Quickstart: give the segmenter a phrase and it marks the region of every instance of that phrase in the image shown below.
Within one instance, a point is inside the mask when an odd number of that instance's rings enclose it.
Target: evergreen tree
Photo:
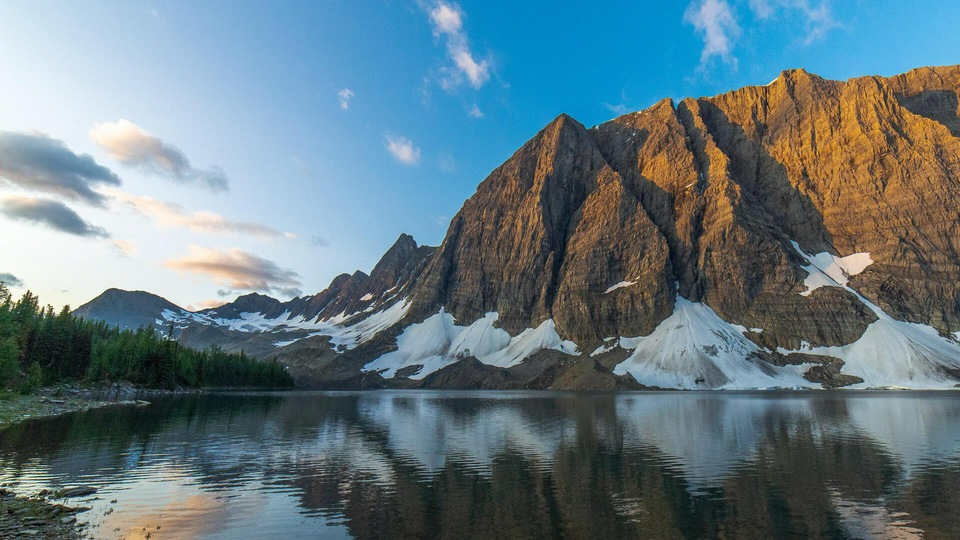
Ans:
[[[253,359],[242,353],[226,353],[217,346],[205,351],[197,351],[181,345],[173,339],[173,327],[163,337],[150,328],[141,328],[135,331],[122,331],[99,321],[88,321],[74,317],[66,305],[57,314],[50,305],[41,309],[38,298],[28,291],[17,302],[13,302],[9,290],[0,282],[0,387],[19,387],[23,390],[30,390],[40,385],[72,380],[84,380],[92,382],[123,380],[152,387],[171,388],[177,386],[229,386],[292,387],[292,379],[281,364]]]

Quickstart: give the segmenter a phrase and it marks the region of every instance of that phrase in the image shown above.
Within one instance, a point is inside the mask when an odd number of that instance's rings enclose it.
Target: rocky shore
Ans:
[[[91,393],[80,393],[65,395],[58,395],[46,392],[35,394],[23,395],[9,394],[0,399],[0,430],[14,423],[34,418],[52,416],[96,408],[110,406],[145,406],[150,402],[140,399],[136,399],[139,395],[133,396],[125,394],[109,394],[97,396]]]
[[[86,486],[78,486],[55,491],[44,490],[32,496],[16,493],[11,485],[0,487],[0,538],[22,538],[73,539],[86,538],[82,525],[77,520],[77,514],[88,511],[87,507],[66,505],[70,499],[94,494],[96,489]],[[169,391],[147,391],[128,384],[118,384],[105,388],[94,388],[79,386],[64,386],[40,389],[37,393],[28,395],[6,394],[0,397],[0,430],[20,422],[39,417],[47,417],[108,406],[148,406],[150,402],[140,398]]]
[[[90,510],[82,506],[70,506],[52,501],[52,499],[61,499],[65,501],[69,498],[95,494],[95,489],[83,486],[56,492],[42,491],[34,497],[19,496],[5,488],[0,488],[0,538],[17,538],[76,539],[85,538],[82,525],[77,523],[77,514]]]

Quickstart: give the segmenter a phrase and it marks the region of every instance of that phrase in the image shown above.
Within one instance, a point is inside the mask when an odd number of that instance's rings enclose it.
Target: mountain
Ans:
[[[174,314],[186,313],[183,309],[161,297],[145,291],[128,291],[112,288],[105,291],[96,298],[74,310],[74,315],[88,319],[103,320],[122,329],[137,329],[141,327],[153,327],[164,332],[163,322],[167,313]]]
[[[706,98],[663,101],[588,129],[566,114],[557,117],[486,178],[453,219],[439,248],[423,247],[403,234],[371,272],[339,275],[324,292],[284,303],[254,294],[217,309],[185,314],[171,310],[167,315],[194,346],[219,343],[286,363],[302,385],[331,387],[552,388],[601,388],[954,387],[960,380],[960,188],[960,66],[917,69],[891,78],[872,76],[834,82],[801,70],[787,70],[767,86],[753,86]]]

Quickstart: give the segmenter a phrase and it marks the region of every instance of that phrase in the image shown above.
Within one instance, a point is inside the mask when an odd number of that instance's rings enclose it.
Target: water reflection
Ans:
[[[370,392],[191,396],[163,399],[146,408],[104,409],[22,424],[0,432],[0,479],[28,492],[63,485],[90,484],[101,488],[85,517],[96,537],[229,538],[275,535],[378,538],[389,537],[633,536],[666,538],[819,536],[828,538],[893,537],[960,537],[960,399],[951,393],[817,393],[784,395],[707,393],[621,394]]]

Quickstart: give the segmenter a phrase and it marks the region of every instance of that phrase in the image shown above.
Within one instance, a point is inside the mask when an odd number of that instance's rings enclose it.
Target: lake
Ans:
[[[150,407],[115,407],[26,422],[0,432],[0,481],[14,483],[19,493],[86,483],[100,489],[95,496],[71,501],[93,508],[81,516],[96,538],[277,538],[420,537],[469,538],[550,537],[585,538],[796,538],[960,538],[960,392],[626,393],[375,391],[352,393],[241,393],[154,398]]]

